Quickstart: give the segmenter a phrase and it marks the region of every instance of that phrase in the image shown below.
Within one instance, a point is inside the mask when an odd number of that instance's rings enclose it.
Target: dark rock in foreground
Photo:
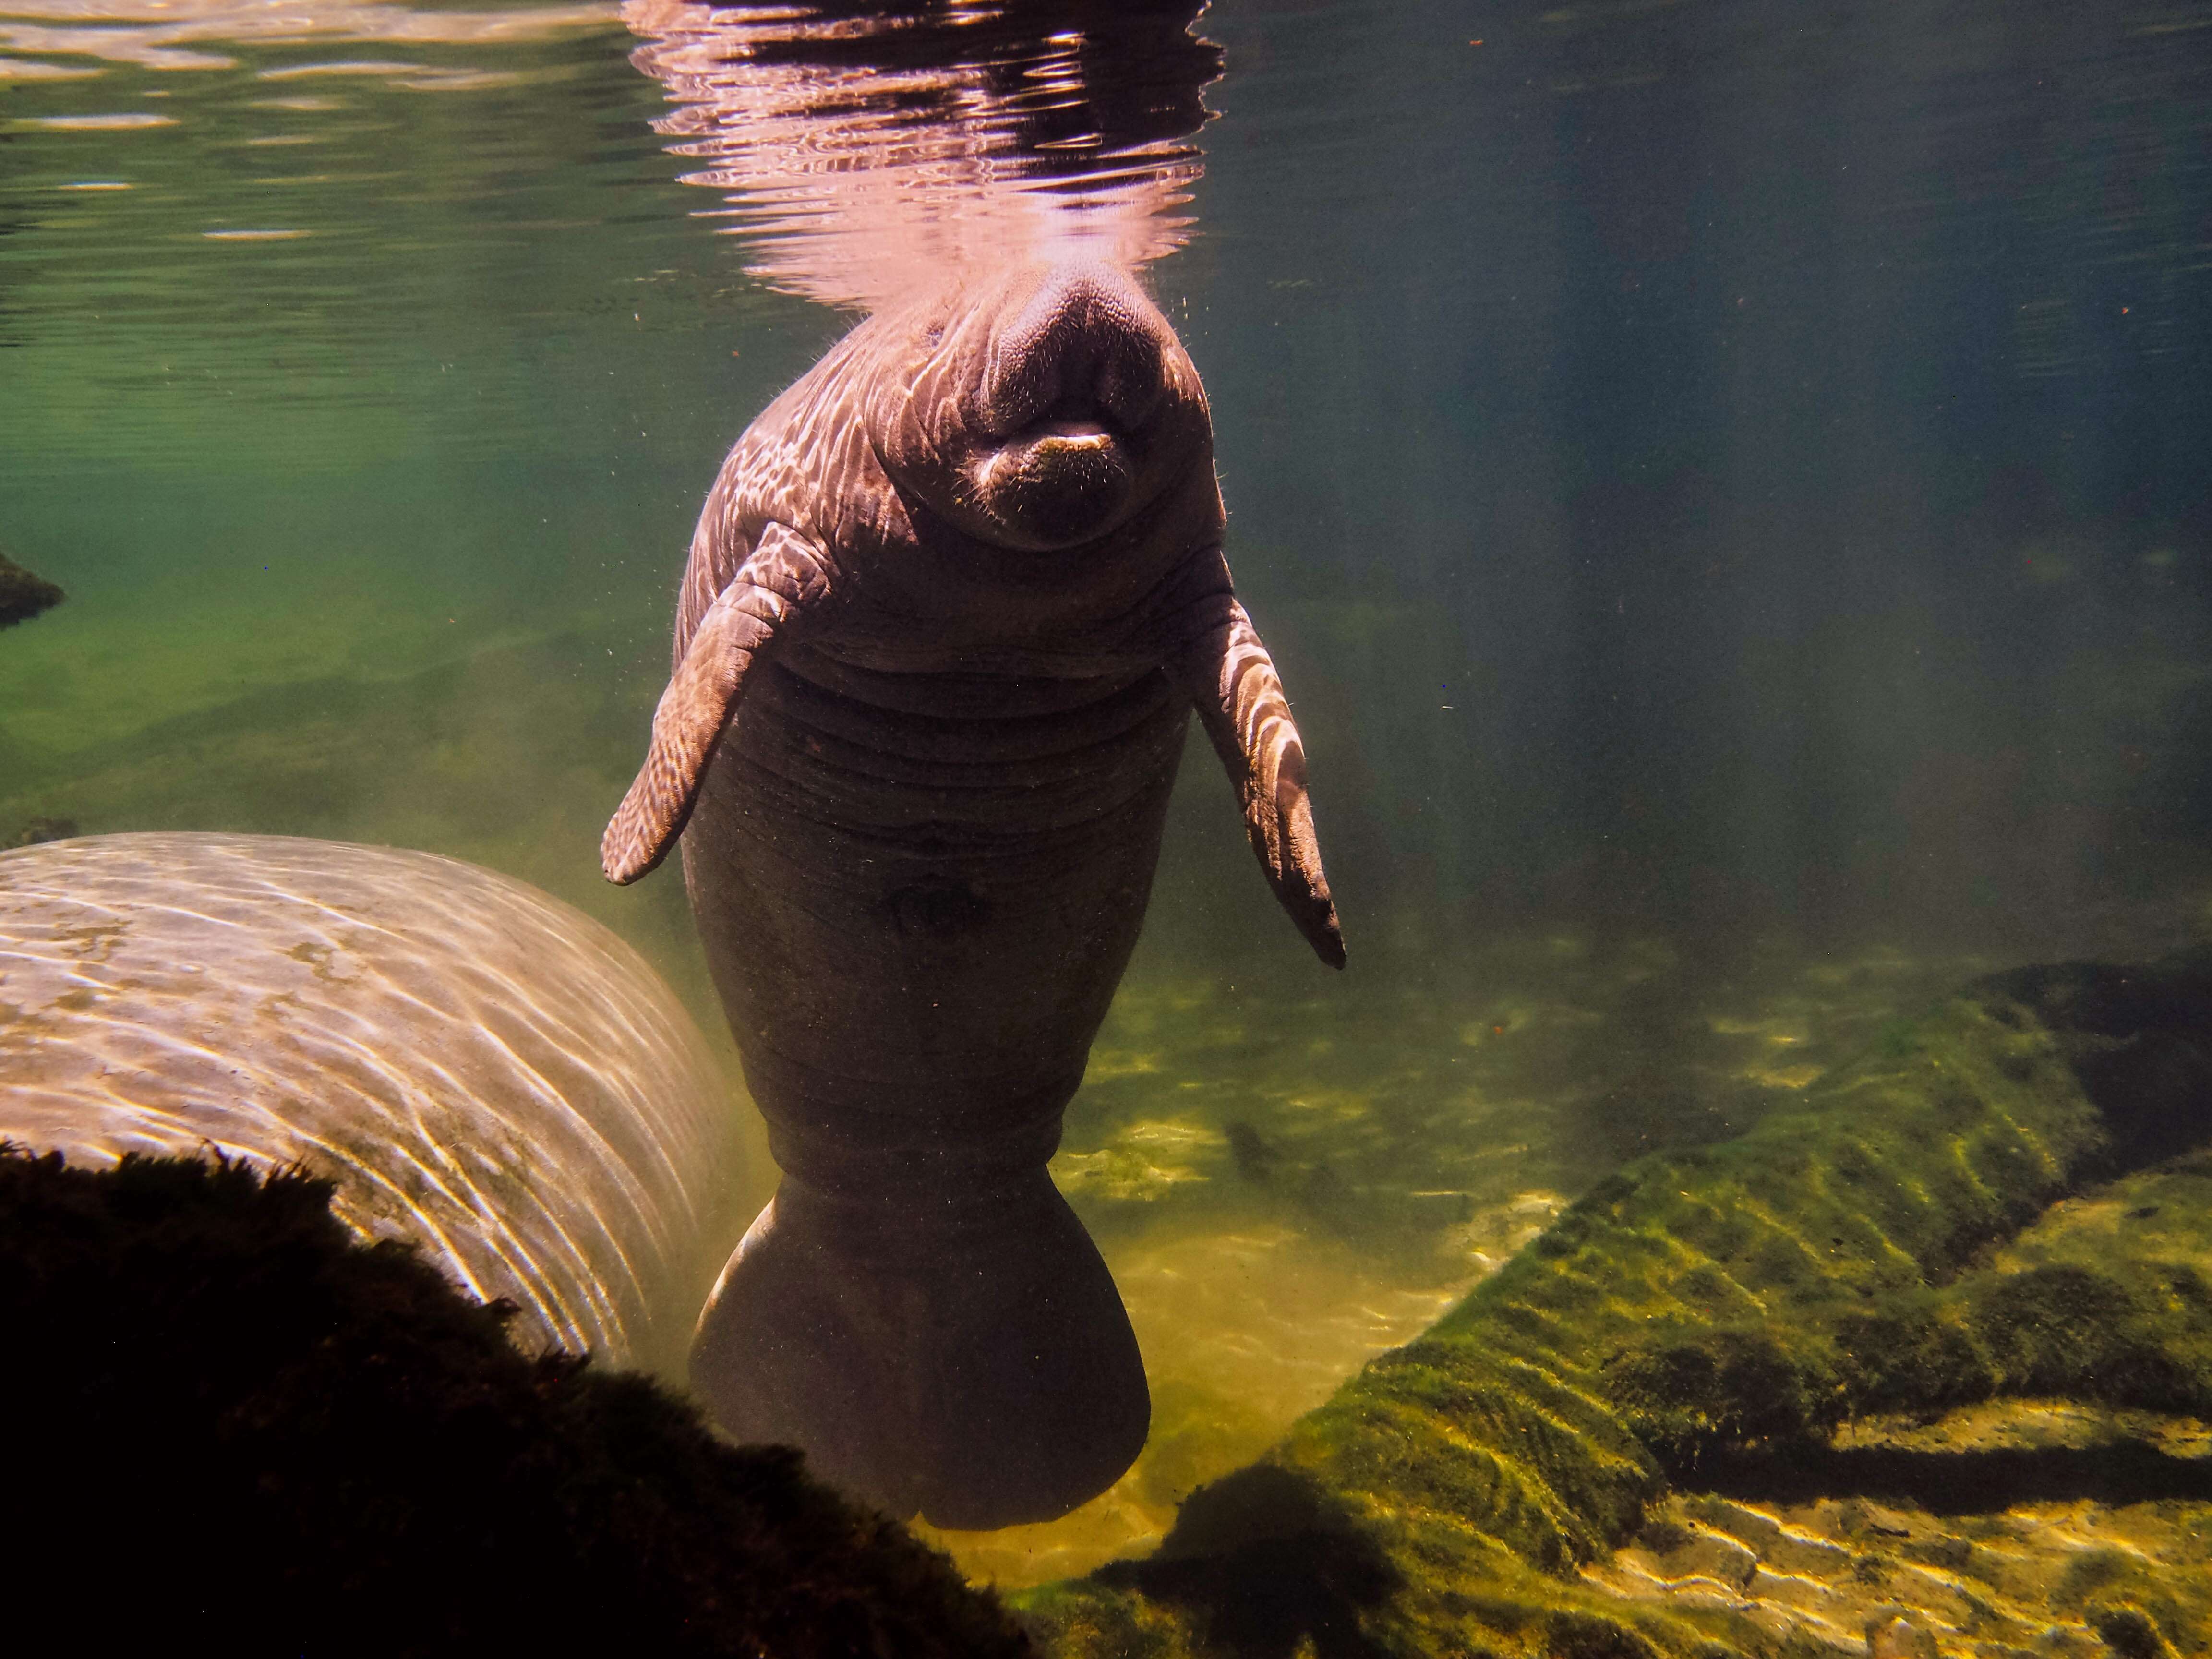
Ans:
[[[33,618],[58,604],[66,597],[63,589],[15,564],[0,554],[0,629]]]
[[[568,1354],[527,1358],[505,1336],[506,1311],[470,1302],[404,1248],[357,1246],[328,1211],[329,1185],[295,1174],[263,1179],[243,1166],[135,1158],[97,1175],[0,1147],[0,1326],[12,1339],[0,1380],[0,1419],[11,1425],[4,1485],[17,1527],[10,1578],[100,1650],[169,1648],[197,1637],[234,1652],[429,1654],[539,1651],[799,1656],[1018,1656],[1029,1646],[997,1604],[893,1522],[854,1506],[807,1478],[794,1451],[721,1443],[685,1405],[642,1376],[600,1371]]]

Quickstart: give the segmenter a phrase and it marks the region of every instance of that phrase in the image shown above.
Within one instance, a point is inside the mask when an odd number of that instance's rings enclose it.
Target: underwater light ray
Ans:
[[[174,1044],[137,1065],[141,1088],[167,1089],[184,1075],[173,1061],[185,1048],[230,1068],[250,1089],[257,1085],[278,1093],[312,1086],[314,1079],[339,1078],[352,1085],[354,1111],[371,1115],[380,1127],[356,1120],[350,1146],[289,1124],[261,1157],[275,1163],[308,1162],[307,1149],[320,1149],[339,1168],[386,1192],[475,1294],[517,1296],[542,1315],[557,1308],[568,1325],[579,1326],[552,1284],[556,1270],[538,1237],[542,1218],[524,1208],[502,1218],[470,1177],[459,1156],[465,1143],[457,1135],[450,1146],[428,1125],[447,1114],[444,1101],[482,1097],[435,1063],[410,1072],[385,1057],[372,1033],[297,1033],[299,1066],[270,1066],[247,1070],[204,1046]],[[558,1266],[569,1276],[592,1277],[590,1254],[572,1246]],[[250,1116],[240,1112],[233,1137],[255,1133]]]
[[[382,1217],[395,1212],[407,1218],[400,1231],[434,1258],[446,1273],[470,1293],[486,1302],[504,1292],[504,1287],[489,1283],[479,1273],[451,1229],[454,1206],[436,1209],[418,1201],[414,1185],[402,1180],[392,1164],[371,1164],[343,1143],[307,1132],[295,1132],[297,1146],[321,1152],[329,1170],[348,1172],[357,1181],[387,1194],[390,1204],[368,1210],[348,1201],[350,1194],[342,1193],[332,1206],[345,1219],[349,1212]],[[404,1154],[398,1160],[398,1168],[409,1170],[443,1197],[453,1197],[419,1162]],[[550,1317],[526,1278],[515,1275],[525,1300],[550,1328],[558,1329],[560,1322]],[[374,1237],[372,1230],[356,1222],[356,1228]]]

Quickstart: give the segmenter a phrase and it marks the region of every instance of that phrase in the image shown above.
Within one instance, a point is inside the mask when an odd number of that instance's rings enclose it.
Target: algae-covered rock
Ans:
[[[1736,1564],[1680,1567],[1708,1591],[1674,1593],[1659,1565],[1641,1577],[1666,1593],[1627,1595],[1613,1554],[1653,1523],[1671,1486],[1756,1487],[1830,1496],[1870,1475],[1940,1502],[1958,1457],[1869,1461],[1844,1431],[1881,1413],[1924,1421],[1971,1402],[2057,1395],[2118,1410],[2212,1416],[2212,1272],[2173,1252],[2067,1240],[2054,1204],[2212,1134],[2212,956],[2203,953],[2135,969],[2069,966],[1995,977],[1883,1037],[1736,1140],[1643,1159],[1594,1189],[1418,1341],[1380,1357],[1252,1467],[1194,1496],[1157,1555],[1029,1595],[1024,1611],[1049,1648],[1069,1653],[1405,1656],[1470,1651],[1621,1656],[1786,1648],[1903,1643],[1923,1622],[1844,1628],[1758,1589],[1782,1543],[1693,1525],[1679,1547]],[[2081,1593],[2043,1612],[2050,1631],[2114,1649],[2185,1639],[2197,1613]],[[2149,1451],[2152,1484],[2212,1498],[2211,1468]],[[1882,1571],[1875,1547],[1824,1543],[1838,1583]],[[2192,1249],[2212,1252],[2212,1228],[2197,1207]],[[1800,1562],[1792,1583],[1820,1582]]]
[[[66,595],[59,586],[37,575],[0,555],[0,629],[33,618],[63,601]]]
[[[857,1507],[805,1476],[796,1452],[720,1442],[688,1405],[641,1376],[604,1371],[570,1355],[527,1358],[503,1334],[513,1309],[465,1299],[410,1248],[356,1243],[329,1209],[331,1184],[289,1172],[264,1177],[242,1164],[133,1158],[99,1173],[0,1150],[0,1322],[11,1345],[0,1376],[0,1419],[12,1425],[4,1478],[13,1533],[8,1565],[19,1617],[100,1651],[427,1655],[591,1652],[839,1659],[855,1655],[1016,1656],[1030,1648],[1002,1609],[894,1522]]]

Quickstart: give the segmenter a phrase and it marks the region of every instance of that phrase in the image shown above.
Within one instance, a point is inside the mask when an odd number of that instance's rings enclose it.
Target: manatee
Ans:
[[[295,837],[136,833],[51,842],[0,853],[0,1139],[101,1168],[128,1154],[219,1154],[266,1167],[297,1164],[335,1182],[334,1212],[363,1238],[411,1243],[465,1291],[518,1306],[511,1329],[522,1346],[590,1349],[609,1362],[680,1366],[691,1316],[714,1265],[703,1237],[724,1191],[740,1178],[727,1130],[730,1092],[693,1021],[644,960],[603,926],[525,884],[446,857]]]
[[[1055,1517],[1111,1485],[1143,1447],[1151,1409],[1139,1354],[1111,1277],[1045,1170],[1096,1033],[1139,932],[1189,711],[1194,708],[1237,790],[1251,843],[1282,905],[1324,963],[1340,967],[1345,950],[1315,835],[1301,742],[1273,664],[1231,583],[1206,399],[1195,368],[1161,313],[1119,269],[1080,262],[994,272],[866,319],[759,416],[732,448],[705,502],[680,592],[672,678],[654,713],[649,754],[602,842],[605,874],[625,883],[652,869],[681,834],[689,896],[783,1180],[729,1261],[701,1317],[690,1360],[693,1389],[731,1434],[801,1445],[821,1473],[898,1513],[976,1529]]]

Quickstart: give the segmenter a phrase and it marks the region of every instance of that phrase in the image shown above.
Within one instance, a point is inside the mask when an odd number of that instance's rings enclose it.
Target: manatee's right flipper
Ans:
[[[829,556],[799,533],[776,524],[770,526],[701,619],[655,711],[648,757],[602,837],[602,866],[609,881],[627,884],[650,872],[664,859],[689,818],[707,768],[744,691],[747,673],[765,652],[824,617],[840,598]]]
[[[1249,617],[1226,588],[1226,568],[1219,573],[1224,589],[1203,604],[1197,614],[1197,627],[1168,664],[1170,672],[1192,696],[1200,719],[1238,792],[1250,842],[1281,905],[1323,962],[1340,969],[1346,961],[1345,945],[1319,851],[1306,784],[1304,748],[1276,669]]]

